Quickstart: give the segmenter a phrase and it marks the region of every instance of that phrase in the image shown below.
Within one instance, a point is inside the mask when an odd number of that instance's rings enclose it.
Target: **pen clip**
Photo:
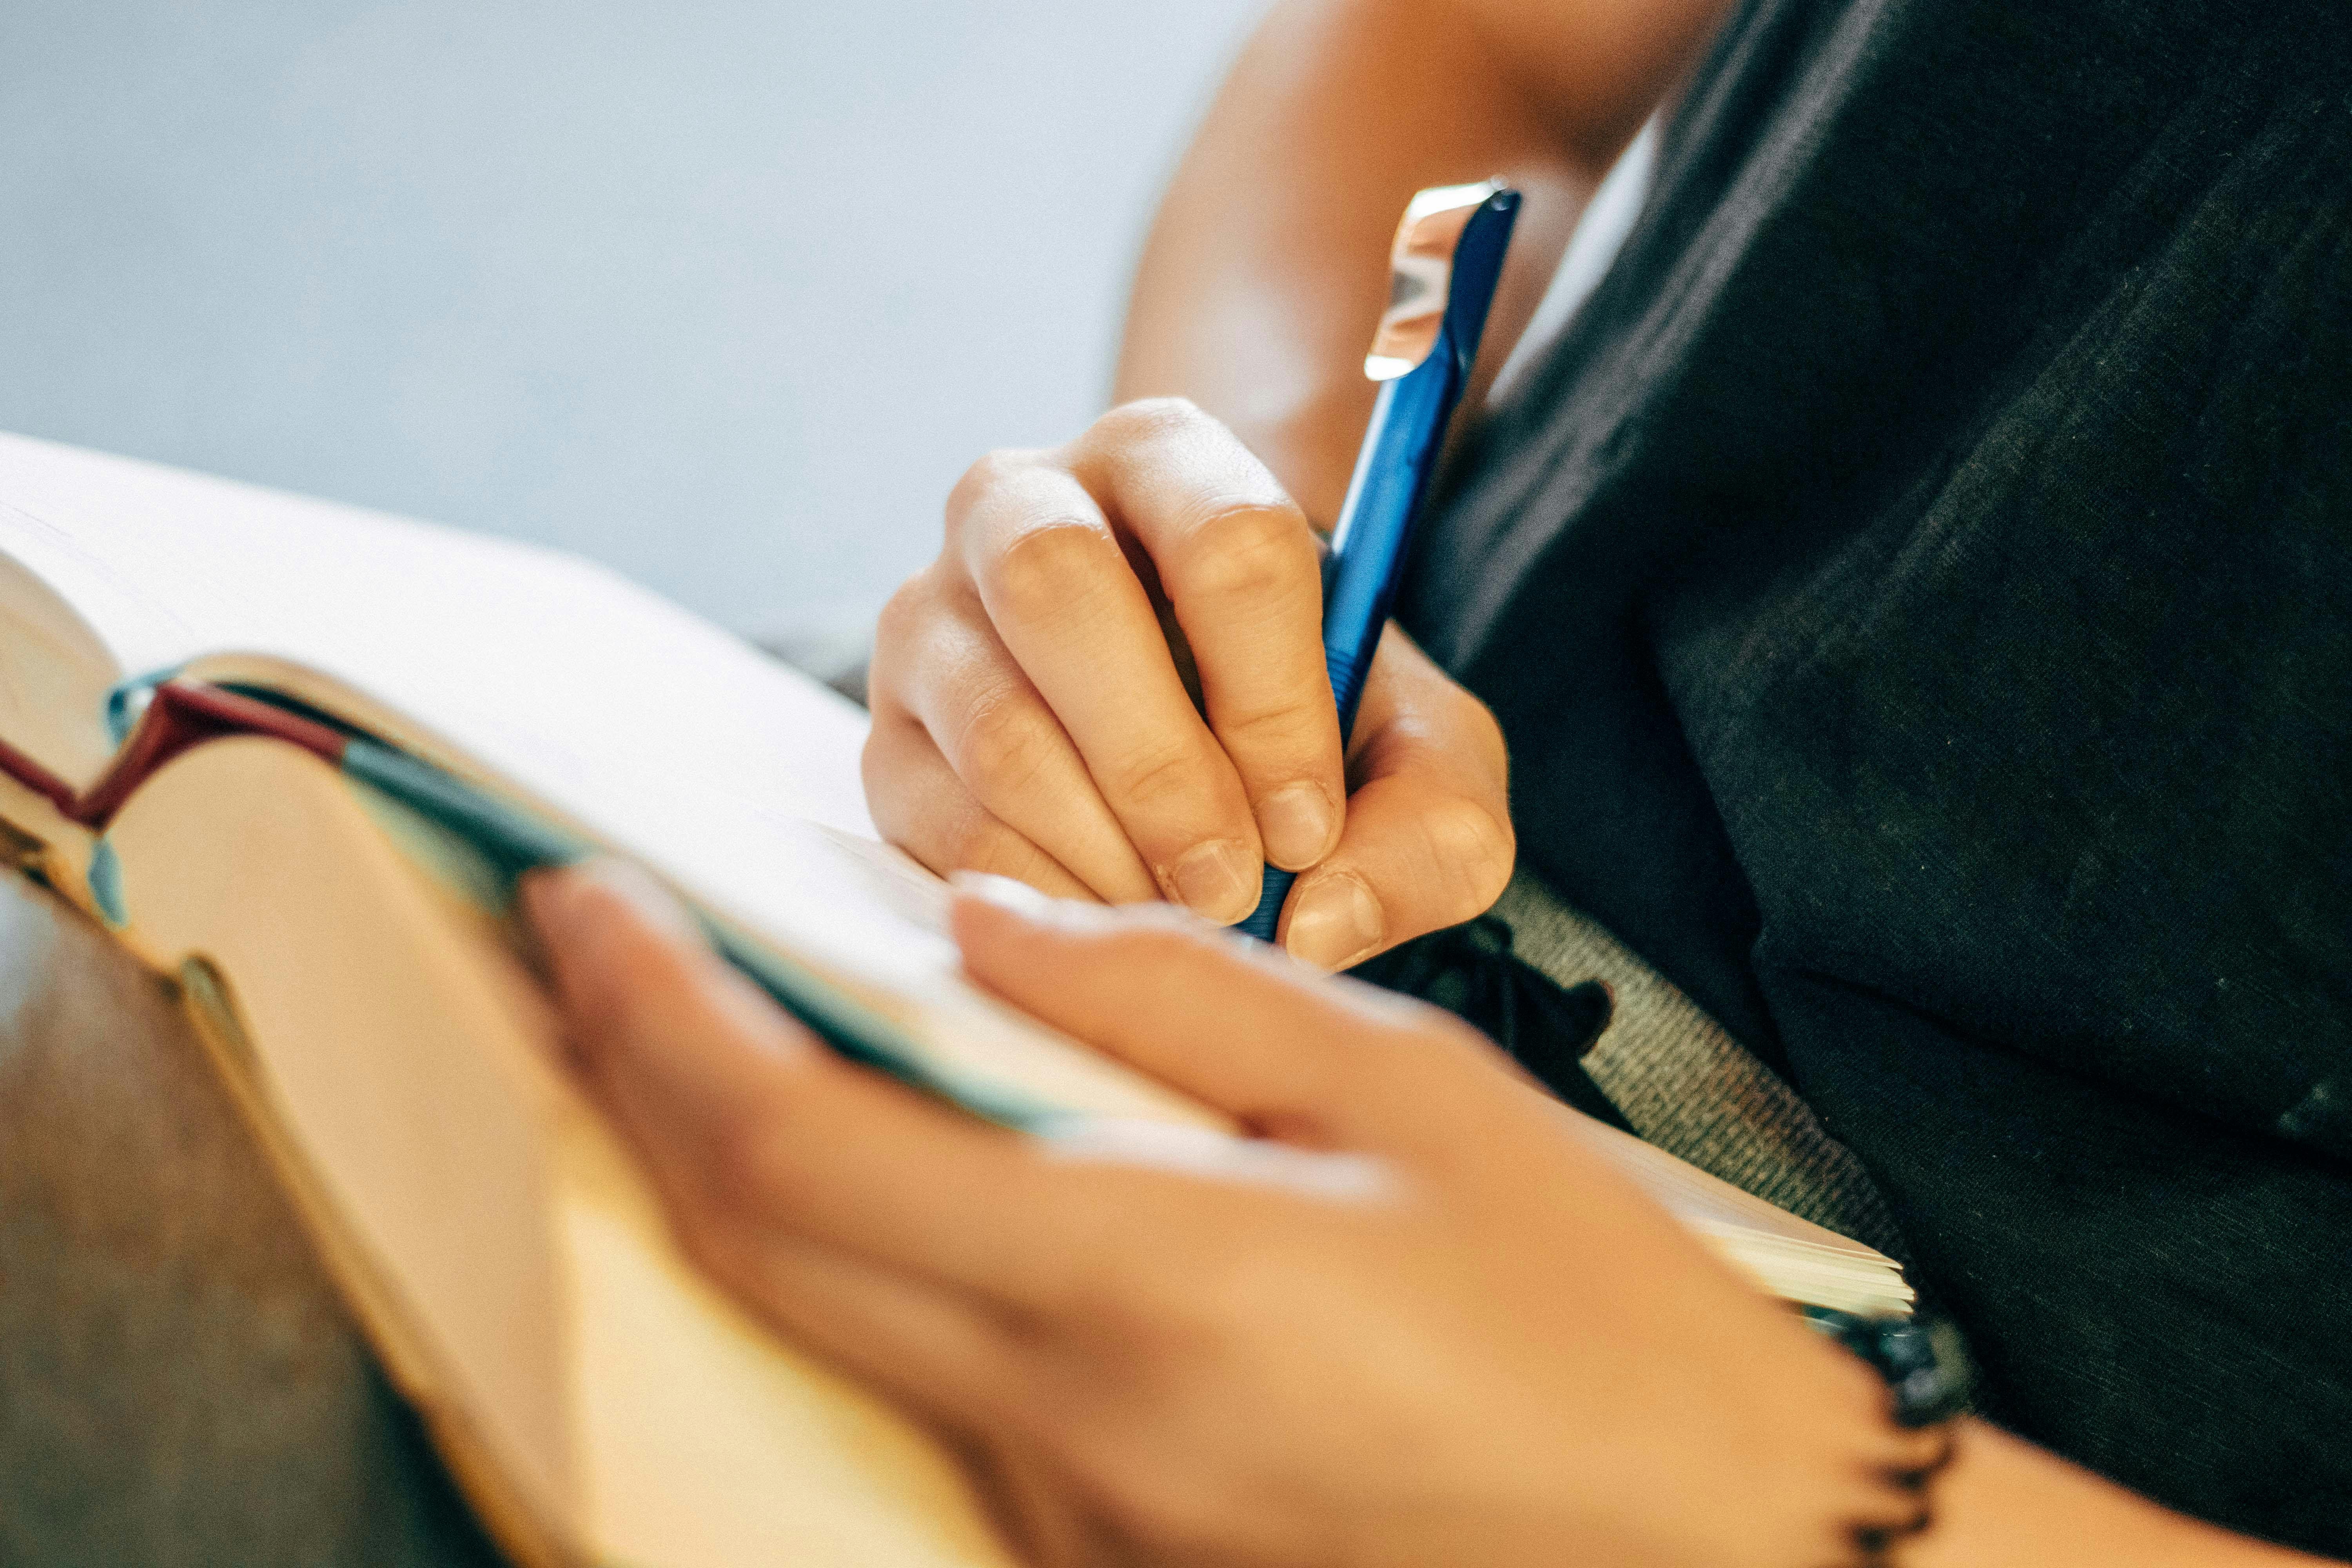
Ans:
[[[1501,247],[1491,236],[1492,224],[1478,221],[1486,214],[1499,217],[1516,209],[1519,195],[1492,179],[1473,184],[1426,188],[1414,195],[1401,219],[1392,247],[1391,297],[1364,363],[1365,374],[1375,383],[1397,379],[1421,365],[1437,347],[1446,324],[1457,265],[1499,268]],[[1507,225],[1498,238],[1507,240]]]

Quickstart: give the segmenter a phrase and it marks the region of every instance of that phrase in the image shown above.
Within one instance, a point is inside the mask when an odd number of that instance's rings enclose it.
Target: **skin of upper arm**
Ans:
[[[1528,195],[1488,330],[1487,359],[1498,364],[1539,298],[1582,205],[1625,143],[1706,46],[1728,8],[1727,0],[1288,0],[1271,8],[1238,58],[1169,188],[1139,266],[1113,397],[1187,395],[1233,427],[1318,521],[1332,520],[1372,400],[1360,362],[1388,290],[1387,249],[1403,204],[1418,187],[1502,175]]]
[[[1731,0],[1444,0],[1427,8],[1477,34],[1498,72],[1507,73],[1516,95],[1559,138],[1562,148],[1589,171],[1604,171],[1729,15]]]

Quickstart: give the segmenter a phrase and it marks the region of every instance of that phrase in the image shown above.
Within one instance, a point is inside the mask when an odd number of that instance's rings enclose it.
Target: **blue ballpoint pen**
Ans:
[[[1474,361],[1520,202],[1519,193],[1490,182],[1425,189],[1412,197],[1401,222],[1392,251],[1391,297],[1364,364],[1366,375],[1381,385],[1335,529],[1325,568],[1324,647],[1343,744],[1351,730],[1362,689],[1398,586],[1412,521],[1442,452],[1444,436]],[[1239,929],[1271,942],[1296,873],[1266,866],[1259,904]]]

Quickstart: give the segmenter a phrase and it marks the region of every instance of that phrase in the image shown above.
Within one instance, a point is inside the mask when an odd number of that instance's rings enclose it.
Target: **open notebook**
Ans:
[[[22,438],[0,436],[0,816],[12,854],[180,984],[212,1052],[368,1330],[495,1533],[522,1561],[670,1566],[1001,1564],[1004,1552],[955,1469],[918,1429],[748,1321],[683,1262],[631,1163],[551,1062],[551,1020],[511,942],[492,851],[442,799],[641,859],[692,902],[797,1009],[847,1018],[886,1067],[1004,1119],[1087,1112],[1217,1124],[1215,1117],[974,991],[942,933],[937,879],[873,837],[857,784],[864,715],[829,692],[614,574],[559,554]],[[1576,1123],[1762,1286],[1795,1299],[1864,1311],[1902,1310],[1910,1298],[1893,1262],[1580,1117]],[[331,758],[362,746],[436,784],[422,795]],[[226,716],[202,744],[159,744],[166,711]]]

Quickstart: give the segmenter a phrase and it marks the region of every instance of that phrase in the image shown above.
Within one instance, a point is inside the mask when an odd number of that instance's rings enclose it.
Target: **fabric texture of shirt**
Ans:
[[[1736,14],[1664,132],[1652,195],[1616,262],[1551,351],[1481,426],[1417,542],[1400,619],[1498,714],[1511,744],[1522,858],[1788,1078],[1885,1194],[1925,1285],[1970,1331],[1993,1417],[2171,1506],[2314,1550],[2352,1554],[2352,41],[2340,0],[2243,6],[2181,0],[1751,0]]]

